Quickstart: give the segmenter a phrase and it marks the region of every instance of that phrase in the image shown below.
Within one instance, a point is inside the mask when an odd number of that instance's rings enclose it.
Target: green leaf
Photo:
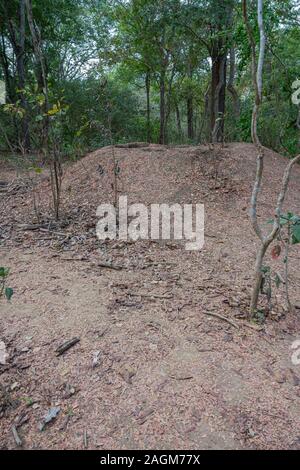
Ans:
[[[292,244],[295,244],[300,243],[300,224],[294,224],[292,227]]]
[[[264,274],[270,273],[271,268],[269,267],[271,266],[262,266],[261,268],[261,272]]]
[[[14,293],[12,288],[8,287],[6,287],[5,290],[5,295],[8,301],[10,301],[11,298],[13,294]]]
[[[276,274],[275,279],[275,284],[278,289],[280,285],[281,284],[281,280],[279,276],[277,275],[279,274]]]
[[[8,276],[7,275],[9,274],[9,268],[1,267],[0,268],[0,277],[4,278]]]

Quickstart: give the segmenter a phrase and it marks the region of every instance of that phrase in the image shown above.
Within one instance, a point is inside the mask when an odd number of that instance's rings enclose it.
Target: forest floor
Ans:
[[[119,190],[130,202],[155,203],[205,203],[205,247],[200,251],[186,251],[183,242],[143,241],[132,243],[121,241],[98,241],[95,235],[96,209],[101,202],[112,202],[112,148],[104,148],[65,168],[60,224],[49,225],[51,194],[47,172],[40,173],[17,171],[6,163],[0,166],[0,180],[8,183],[0,194],[0,265],[10,267],[9,285],[15,289],[11,302],[0,300],[0,339],[7,349],[8,359],[0,368],[0,449],[18,448],[16,431],[24,449],[300,449],[300,366],[292,365],[292,342],[300,337],[300,299],[299,248],[293,246],[290,264],[290,285],[292,302],[299,308],[287,313],[283,286],[273,292],[273,307],[262,326],[251,324],[246,320],[257,241],[249,223],[248,210],[256,163],[255,149],[249,144],[236,143],[213,151],[206,147],[166,147],[155,145],[143,148],[115,148],[115,155],[120,165]],[[276,194],[286,162],[280,156],[266,149],[264,184],[258,212],[260,222],[268,229],[267,220],[273,216]],[[296,167],[291,180],[285,208],[300,214],[300,167]],[[60,356],[56,355],[57,346],[75,337],[81,340]],[[282,257],[276,261],[267,256],[267,262],[276,271],[283,273]],[[40,426],[50,409],[55,416],[48,424]],[[233,323],[211,316],[210,312],[222,315]],[[99,264],[103,263],[121,267],[117,271]],[[38,223],[42,226],[34,230],[26,225]],[[33,211],[33,193],[38,210]]]

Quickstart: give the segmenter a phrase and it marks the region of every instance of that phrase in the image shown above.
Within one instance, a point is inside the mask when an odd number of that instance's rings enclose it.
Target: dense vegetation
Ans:
[[[11,0],[0,0],[0,77],[6,84],[6,104],[0,107],[0,149],[16,152],[45,153],[49,148],[74,158],[87,150],[115,142],[142,140],[164,143],[192,143],[228,140],[251,140],[250,127],[253,99],[251,76],[251,48],[244,23],[241,2],[235,0]],[[292,84],[298,77],[300,62],[300,43],[299,12],[296,0],[268,0],[265,4],[265,25],[267,40],[264,74],[264,101],[260,115],[259,132],[263,145],[294,155],[297,151],[299,126],[298,109],[291,101]],[[248,1],[249,18],[256,43],[259,37],[256,19],[256,2]]]

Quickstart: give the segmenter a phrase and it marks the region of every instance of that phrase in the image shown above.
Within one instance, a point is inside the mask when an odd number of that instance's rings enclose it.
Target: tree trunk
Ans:
[[[16,59],[16,65],[18,80],[18,89],[20,90],[24,90],[26,82],[25,77],[25,67],[24,63],[25,47],[25,0],[20,0],[19,5],[19,29],[18,34],[16,34],[14,22],[8,16],[7,9],[5,13],[8,18],[8,25],[10,40]],[[21,150],[26,152],[30,150],[30,134],[29,127],[28,104],[24,92],[20,91],[19,95],[21,106],[25,111],[21,125],[21,135],[20,142]]]
[[[225,98],[226,94],[226,54],[220,54],[217,52],[212,53],[212,68],[211,91],[211,128],[212,138],[213,142],[219,142],[223,141],[224,131]]]
[[[9,68],[9,63],[6,51],[4,36],[2,35],[1,34],[0,55],[0,62],[3,70],[6,89],[6,94],[7,100],[9,103],[13,103],[14,99],[13,84],[13,78],[11,75]]]
[[[240,113],[240,103],[238,93],[234,85],[235,75],[236,70],[235,61],[235,52],[234,47],[231,47],[230,52],[230,67],[229,78],[227,88],[230,93],[231,93],[233,101],[234,112],[236,117],[239,117]]]
[[[150,76],[149,72],[146,72],[145,82],[146,92],[147,112],[146,110],[147,116],[147,142],[150,143],[151,141],[151,130],[150,111]]]
[[[251,298],[250,311],[251,317],[252,319],[255,315],[257,311],[257,307],[262,281],[263,276],[262,269],[264,257],[268,248],[269,244],[263,243],[262,243],[257,253],[256,261],[255,266],[255,270],[253,286]]]
[[[165,144],[165,120],[166,116],[165,109],[165,71],[164,67],[161,71],[160,76],[160,127],[159,144]]]
[[[188,139],[194,139],[193,115],[193,94],[190,86],[187,98],[187,131]],[[190,60],[188,60],[188,77],[191,81],[193,73],[191,65]]]
[[[176,118],[178,134],[181,142],[182,139],[182,132],[181,119],[180,112],[177,100],[175,100],[175,106]]]
[[[194,135],[193,116],[193,98],[190,94],[187,99],[187,124],[188,138],[192,140],[193,138],[194,140]]]
[[[6,92],[6,101],[9,103],[14,103],[16,100],[15,86],[14,79],[10,72],[9,66],[9,62],[6,51],[6,46],[3,34],[1,35],[0,54],[0,63],[2,67],[4,75],[5,84]],[[11,115],[12,126],[14,130],[14,135],[13,142],[12,144],[5,133],[5,139],[11,151],[13,151],[13,149],[15,142],[18,142],[18,137],[19,131],[17,119],[14,115]],[[1,130],[4,132],[4,129]]]
[[[210,88],[210,84],[206,91],[204,97],[204,108],[202,117],[198,134],[198,143],[201,143],[202,141],[202,134],[205,127],[206,130],[206,125],[208,120],[209,114],[209,100]]]
[[[25,0],[20,0],[20,44],[19,56],[17,59],[17,67],[19,79],[19,87],[22,91],[25,87],[25,67],[24,63],[25,45]],[[28,108],[27,101],[25,97],[24,93],[21,93],[21,104],[25,111],[25,115],[22,121],[22,130],[24,150],[28,151],[30,148],[30,136],[29,125]]]

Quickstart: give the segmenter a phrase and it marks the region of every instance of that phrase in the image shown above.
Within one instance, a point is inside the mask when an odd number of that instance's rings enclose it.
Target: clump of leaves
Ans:
[[[255,314],[254,319],[253,319],[255,323],[262,324],[264,323],[266,318],[266,314],[265,314],[264,310],[258,309],[257,310]]]
[[[287,228],[289,228],[290,234],[290,243],[294,245],[300,243],[300,216],[298,216],[291,212],[286,213],[288,214],[282,214],[280,217],[280,226],[282,229]],[[273,224],[274,220],[272,219],[267,222]]]
[[[288,268],[289,256],[289,250],[291,245],[300,244],[300,217],[291,212],[287,212],[287,214],[281,214],[279,221],[280,225],[280,228],[277,236],[278,244],[273,247],[271,254],[272,258],[275,260],[279,259],[282,251],[282,246],[284,249],[284,255],[283,259],[285,275],[285,279],[283,281],[285,285],[286,298],[289,310],[291,309],[291,304],[289,296]],[[276,272],[275,281],[276,287],[278,288],[282,282],[282,278]],[[268,222],[273,224],[274,220],[269,220]]]
[[[10,300],[13,294],[13,290],[11,287],[7,287],[7,285],[6,284],[9,273],[9,268],[4,267],[0,267],[0,298],[4,296],[5,296],[8,301]]]

